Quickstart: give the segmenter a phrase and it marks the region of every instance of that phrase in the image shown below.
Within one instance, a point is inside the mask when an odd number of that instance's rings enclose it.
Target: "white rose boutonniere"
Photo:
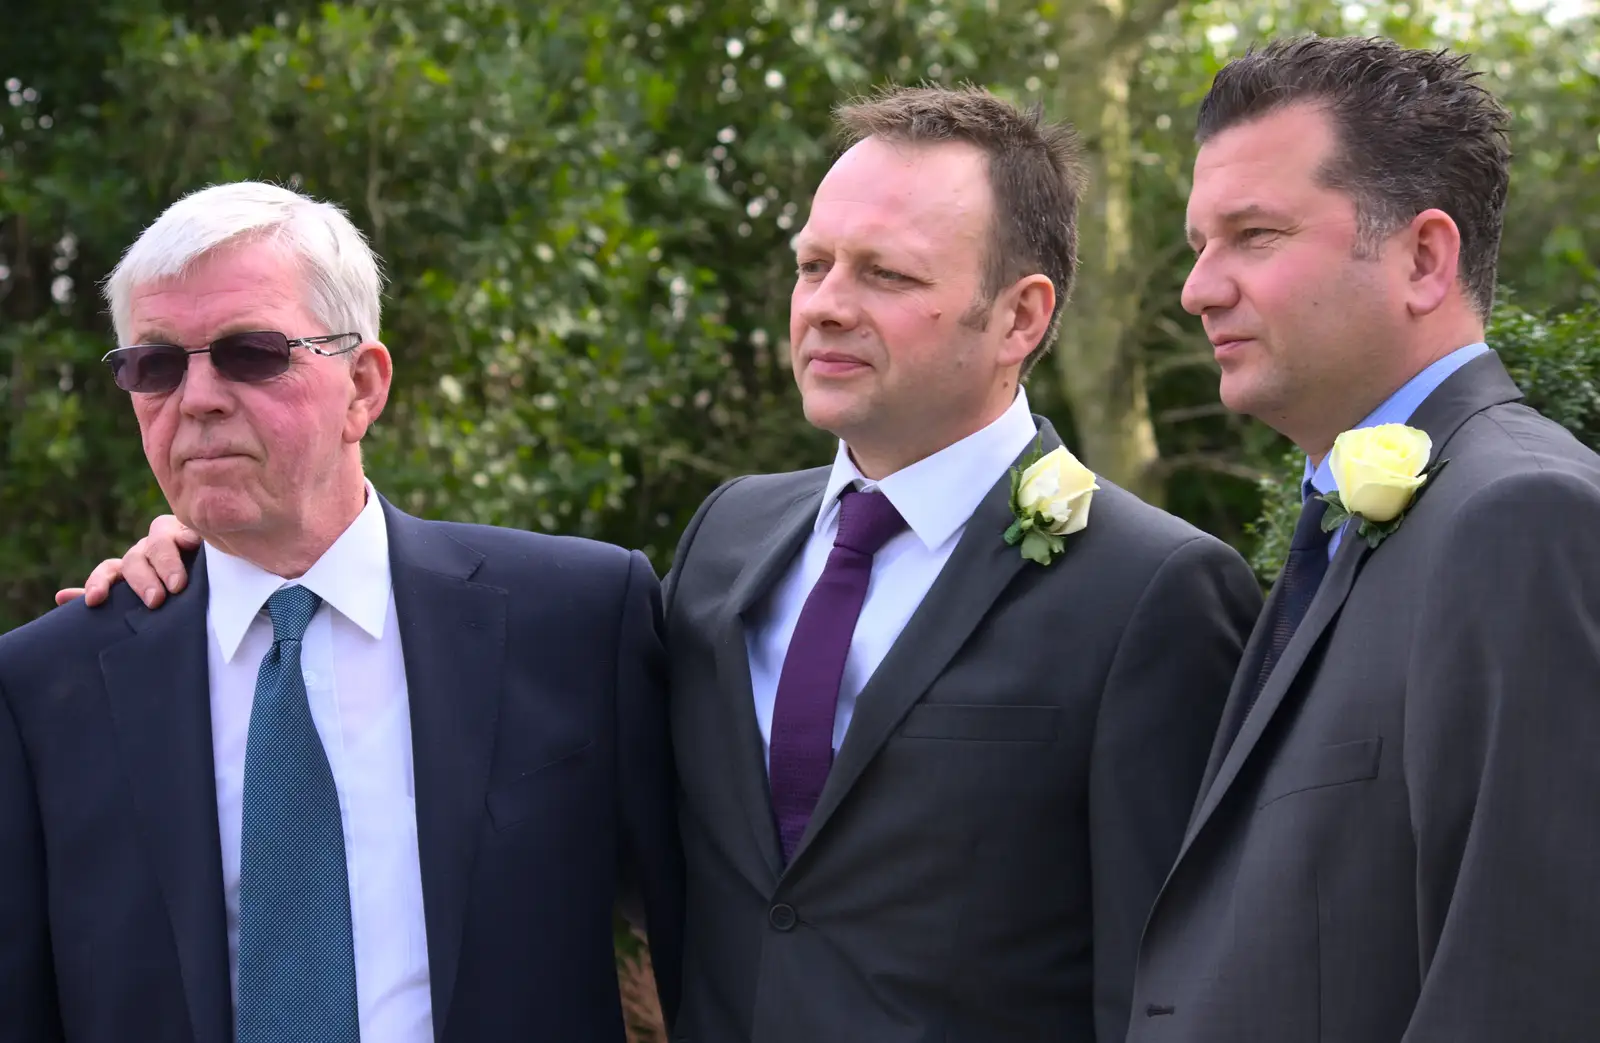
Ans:
[[[1009,546],[1019,545],[1024,558],[1047,566],[1065,547],[1064,537],[1081,530],[1087,525],[1092,495],[1098,488],[1095,475],[1063,446],[1041,456],[1036,446],[1033,461],[1012,469],[1010,506],[1015,518],[1002,537]]]
[[[1318,497],[1330,505],[1321,524],[1324,531],[1332,531],[1352,518],[1359,521],[1357,532],[1374,549],[1400,525],[1419,492],[1439,472],[1446,460],[1428,466],[1432,448],[1431,440],[1425,432],[1399,423],[1342,432],[1336,439],[1329,455],[1329,464],[1338,491]]]

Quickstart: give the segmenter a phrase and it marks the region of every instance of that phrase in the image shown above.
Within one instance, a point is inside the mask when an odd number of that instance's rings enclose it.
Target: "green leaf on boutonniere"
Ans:
[[[1018,499],[1024,467],[1018,466],[1012,468],[1010,472],[1010,485],[1009,506],[1010,512],[1020,520],[1022,513]],[[1008,538],[1007,543],[1017,542]]]
[[[1326,494],[1319,494],[1315,498],[1329,505],[1320,523],[1320,527],[1323,532],[1333,532],[1353,516],[1345,508],[1338,492],[1334,491]]]
[[[1064,538],[1036,528],[1028,532],[1021,540],[1021,556],[1042,565],[1049,565],[1054,555],[1061,553],[1064,549]]]

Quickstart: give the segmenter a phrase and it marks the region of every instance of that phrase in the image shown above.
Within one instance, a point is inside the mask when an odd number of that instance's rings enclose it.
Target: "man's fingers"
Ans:
[[[121,577],[135,592],[149,608],[157,608],[165,599],[167,592],[160,574],[150,560],[153,538],[147,537],[131,547],[121,562]],[[113,573],[109,580],[114,581],[116,577]],[[101,571],[97,568],[96,575]]]
[[[148,536],[137,545],[148,559],[152,568],[160,578],[167,591],[178,593],[187,583],[187,571],[181,559],[181,552],[197,548],[202,541],[198,533],[184,525],[173,515],[168,514],[153,518]]]
[[[58,606],[65,604],[70,601],[83,596],[85,592],[85,588],[79,587],[72,587],[56,591],[55,600],[55,604]]]
[[[108,598],[111,587],[122,572],[122,558],[110,558],[103,561],[95,567],[86,581],[83,590],[84,602],[91,607],[101,604]]]
[[[179,544],[170,538],[150,536],[135,547],[143,549],[153,575],[160,577],[160,582],[166,590],[176,594],[183,589],[187,579],[186,570],[182,561]]]

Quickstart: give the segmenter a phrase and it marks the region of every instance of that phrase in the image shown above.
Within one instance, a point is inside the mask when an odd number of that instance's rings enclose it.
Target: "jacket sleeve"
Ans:
[[[1090,767],[1089,837],[1093,898],[1094,994],[1096,1038],[1101,1043],[1120,1043],[1127,1035],[1138,947],[1147,917],[1179,851],[1217,726],[1245,645],[1261,606],[1260,590],[1246,563],[1231,548],[1209,537],[1197,537],[1174,550],[1155,573],[1132,613],[1116,653],[1101,697]]]
[[[0,1043],[50,1043],[64,1039],[57,1006],[49,935],[44,843],[36,793],[21,735],[0,676]]]
[[[1464,505],[1441,542],[1408,672],[1404,768],[1416,845],[1420,993],[1404,1041],[1471,1043],[1521,1039],[1568,1043],[1595,1039],[1600,1020],[1600,734],[1600,488],[1573,475],[1533,472],[1511,476],[1486,486]]]
[[[617,645],[616,746],[625,892],[637,897],[642,905],[656,984],[668,1027],[674,1022],[680,991],[684,904],[684,867],[676,820],[676,786],[669,732],[666,656],[662,638],[662,611],[659,585],[647,559],[637,551],[631,554]]]

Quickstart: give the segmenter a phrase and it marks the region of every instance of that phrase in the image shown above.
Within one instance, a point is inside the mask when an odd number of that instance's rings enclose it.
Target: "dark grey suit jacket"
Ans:
[[[681,782],[680,818],[688,871],[685,995],[675,1038],[700,1043],[988,1043],[1117,1040],[1126,1029],[1137,935],[1181,838],[1221,707],[1261,597],[1240,556],[1223,544],[1102,480],[1089,523],[1048,568],[1026,561],[1000,538],[1011,519],[1004,479],[986,496],[926,598],[863,691],[806,836],[787,868],[781,862],[751,690],[745,630],[812,531],[828,469],[735,479],[708,498],[683,537],[665,591],[672,684],[672,726]],[[1046,449],[1060,441],[1045,423]]]
[[[1253,709],[1245,713],[1250,671],[1242,670],[1224,721],[1243,715],[1237,741],[1213,751],[1200,804],[1144,935],[1130,1040],[1141,1043],[1486,1043],[1600,1040],[1600,458],[1526,406],[1492,353],[1462,367],[1422,404],[1410,423],[1427,431],[1446,467],[1422,493],[1396,533],[1374,551],[1348,531],[1310,608]],[[1256,632],[1243,662],[1252,663],[1263,634]]]

